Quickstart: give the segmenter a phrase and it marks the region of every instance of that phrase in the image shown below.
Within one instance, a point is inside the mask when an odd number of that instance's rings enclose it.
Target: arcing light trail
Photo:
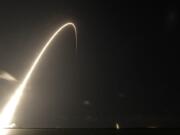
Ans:
[[[32,74],[38,63],[47,49],[51,44],[51,43],[56,36],[65,28],[69,26],[72,26],[74,30],[75,34],[76,42],[76,49],[77,47],[77,32],[76,27],[73,22],[68,22],[63,25],[52,35],[48,41],[44,46],[34,61],[32,65],[24,78],[22,82],[15,91],[15,92],[10,99],[3,109],[0,115],[0,135],[6,135],[8,132],[8,130],[3,128],[5,128],[8,127],[12,121],[13,117],[17,107],[18,103],[19,103],[23,93],[25,89],[25,87],[28,82],[28,81],[32,75]]]

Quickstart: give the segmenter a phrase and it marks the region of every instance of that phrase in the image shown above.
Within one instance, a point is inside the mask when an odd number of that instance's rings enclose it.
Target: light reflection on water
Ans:
[[[114,129],[109,128],[105,129],[99,128],[88,128],[90,129],[86,128],[58,128],[60,129],[53,128],[55,129],[51,128],[53,129],[6,129],[4,130],[9,130],[8,133],[8,135],[76,135],[74,134],[83,135],[102,135],[100,134],[105,135],[110,135],[117,132],[120,132]]]

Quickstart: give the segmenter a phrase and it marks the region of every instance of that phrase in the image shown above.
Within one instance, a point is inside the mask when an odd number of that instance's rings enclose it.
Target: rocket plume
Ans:
[[[32,65],[25,76],[22,82],[17,88],[15,91],[15,92],[7,103],[4,107],[0,115],[0,135],[6,135],[8,132],[8,130],[3,128],[7,128],[11,123],[13,118],[18,105],[25,89],[26,85],[31,77],[33,73],[33,72],[37,66],[37,65],[45,52],[47,49],[51,44],[51,43],[58,34],[65,28],[69,26],[72,26],[74,30],[75,34],[76,42],[76,49],[77,47],[77,32],[76,27],[73,22],[70,22],[66,23],[59,28],[58,29],[50,38],[44,46],[32,64]]]

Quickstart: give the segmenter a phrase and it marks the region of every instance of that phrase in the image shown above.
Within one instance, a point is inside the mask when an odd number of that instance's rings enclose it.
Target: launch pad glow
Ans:
[[[8,132],[8,130],[3,128],[8,128],[11,123],[14,116],[14,114],[19,103],[26,86],[26,85],[31,77],[33,72],[43,55],[47,49],[51,44],[51,43],[58,34],[59,33],[65,28],[69,26],[72,26],[74,30],[75,34],[76,42],[76,49],[77,47],[77,32],[76,27],[73,22],[68,22],[63,25],[52,35],[48,41],[44,46],[32,64],[32,65],[25,76],[22,82],[15,91],[15,92],[12,96],[8,102],[4,107],[0,115],[0,135],[6,135]]]

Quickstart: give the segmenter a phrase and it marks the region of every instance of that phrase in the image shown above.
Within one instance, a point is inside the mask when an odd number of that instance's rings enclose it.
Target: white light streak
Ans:
[[[65,28],[69,26],[72,26],[75,32],[76,44],[76,49],[77,47],[77,32],[76,27],[73,22],[68,22],[63,25],[52,35],[48,41],[44,46],[32,64],[32,65],[27,73],[24,78],[22,82],[15,91],[15,92],[10,99],[3,109],[0,115],[0,135],[6,135],[8,132],[8,130],[3,128],[8,127],[9,127],[10,123],[11,123],[14,116],[14,114],[22,96],[29,79],[31,78],[33,72],[43,55],[47,49],[51,44],[51,43],[58,34],[59,33]]]

